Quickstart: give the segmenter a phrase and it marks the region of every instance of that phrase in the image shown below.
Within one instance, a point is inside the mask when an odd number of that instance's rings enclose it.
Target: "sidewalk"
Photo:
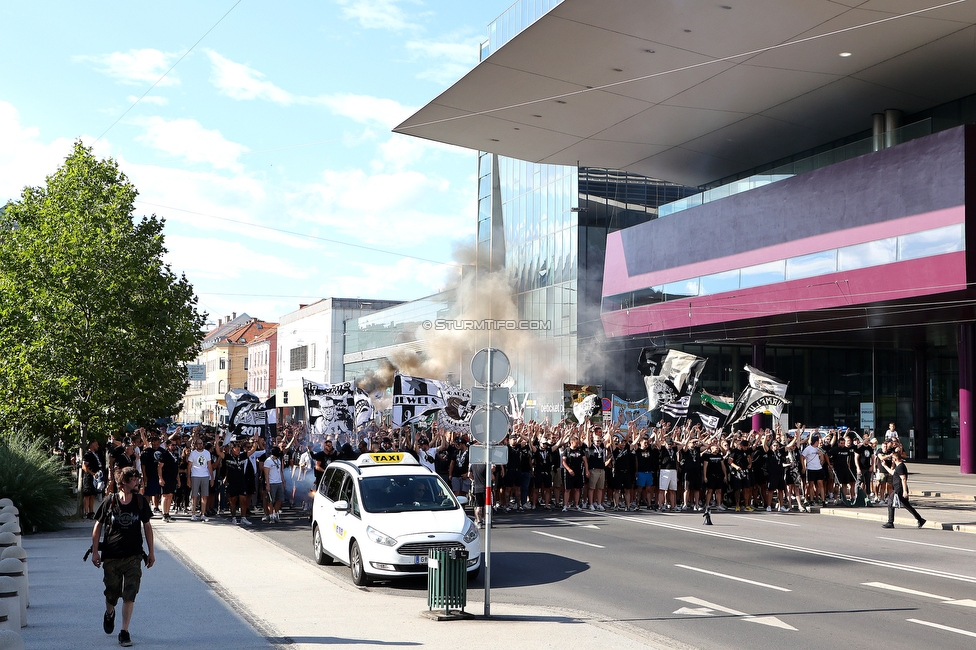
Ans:
[[[958,532],[976,533],[976,474],[960,474],[958,465],[948,465],[908,462],[911,497],[912,504],[923,518],[928,520],[924,527]],[[820,510],[821,515],[846,517],[881,522],[887,521],[887,508],[883,503],[872,507],[858,508],[836,507],[825,507]],[[916,521],[902,509],[896,509],[895,525],[915,527]]]
[[[586,613],[492,603],[492,620],[483,619],[483,591],[469,590],[467,611],[477,615],[473,620],[436,622],[420,615],[427,603],[414,597],[390,595],[360,588],[320,570],[309,558],[296,556],[260,535],[225,522],[193,523],[181,520],[171,524],[153,521],[156,534],[156,566],[145,571],[130,630],[134,647],[189,650],[277,648],[320,650],[323,645],[360,648],[372,646],[421,646],[437,650],[475,649],[496,650],[502,638],[528,648],[610,647],[621,650],[652,648],[680,648],[682,644],[621,624],[607,625]],[[89,544],[91,524],[78,521],[62,532],[25,537],[24,546],[28,553],[31,605],[22,635],[27,648],[117,648],[117,634],[105,635],[101,628],[103,608],[101,572],[81,559]]]

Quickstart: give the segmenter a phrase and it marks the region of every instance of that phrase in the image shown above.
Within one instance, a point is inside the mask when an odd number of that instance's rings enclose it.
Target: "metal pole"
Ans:
[[[492,466],[490,453],[491,423],[492,419],[490,415],[492,407],[491,393],[492,389],[492,374],[493,350],[488,347],[486,394],[487,424],[484,443],[486,452],[486,497],[492,493]],[[485,511],[485,583],[484,616],[490,617],[490,581],[491,577],[490,562],[490,548],[492,517],[492,507],[494,500],[493,495],[490,504],[486,498]]]

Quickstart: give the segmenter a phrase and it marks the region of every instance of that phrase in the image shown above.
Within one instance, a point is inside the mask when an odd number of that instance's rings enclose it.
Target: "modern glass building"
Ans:
[[[634,360],[641,346],[676,347],[708,357],[704,387],[728,395],[741,387],[745,362],[790,382],[791,420],[809,424],[883,428],[892,421],[918,457],[960,463],[962,472],[976,472],[976,290],[976,225],[969,224],[967,204],[976,191],[976,61],[970,54],[976,31],[976,7],[970,3],[927,3],[921,0],[876,0],[865,6],[815,0],[793,3],[763,0],[743,4],[616,2],[522,0],[491,25],[479,65],[395,130],[481,151],[481,198],[493,197],[479,212],[480,262],[515,274],[522,313],[550,316],[569,304],[571,378],[640,396]],[[595,211],[584,179],[593,168],[614,169],[607,179],[668,179],[674,199],[624,201],[645,206],[644,214],[632,214],[603,195],[608,212]],[[598,349],[602,364],[584,357]]]

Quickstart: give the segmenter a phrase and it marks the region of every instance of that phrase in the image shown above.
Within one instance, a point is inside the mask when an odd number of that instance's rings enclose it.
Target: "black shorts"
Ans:
[[[633,489],[635,486],[635,476],[631,474],[620,474],[614,473],[614,486],[618,489]]]
[[[567,470],[563,470],[563,484],[565,490],[582,489],[584,485],[584,478],[581,472],[576,472],[575,475],[571,475]]]
[[[825,480],[826,476],[826,470],[822,469],[806,469],[806,478],[808,482],[821,481]]]
[[[504,487],[516,487],[520,486],[520,472],[506,470],[506,472],[503,478],[504,484],[503,482]]]
[[[714,473],[707,476],[705,480],[705,485],[706,489],[715,490],[724,490],[725,481],[724,477],[721,473],[715,474]]]
[[[767,479],[766,485],[768,490],[785,490],[786,485],[786,481],[784,476],[772,476]]]
[[[245,495],[245,486],[244,482],[228,482],[225,487],[226,495],[229,497],[237,497]]]
[[[702,489],[703,481],[700,467],[697,471],[691,470],[686,473],[685,478],[685,489],[693,491],[700,490]]]
[[[472,491],[473,505],[476,507],[485,507],[486,489],[482,489],[479,491]]]
[[[747,473],[739,473],[733,472],[730,483],[733,490],[747,489],[752,487],[752,484]]]
[[[538,472],[534,475],[535,487],[538,488],[551,488],[553,485],[553,478],[551,473],[547,472]]]
[[[93,496],[98,493],[95,487],[94,483],[94,479],[91,475],[86,472],[83,476],[82,485],[82,496]]]

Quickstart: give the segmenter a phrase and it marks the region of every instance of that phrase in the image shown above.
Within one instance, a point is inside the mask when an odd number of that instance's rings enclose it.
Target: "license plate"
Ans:
[[[428,556],[422,555],[417,555],[419,556],[415,556],[415,564],[421,565],[420,564],[426,565],[428,562]]]

